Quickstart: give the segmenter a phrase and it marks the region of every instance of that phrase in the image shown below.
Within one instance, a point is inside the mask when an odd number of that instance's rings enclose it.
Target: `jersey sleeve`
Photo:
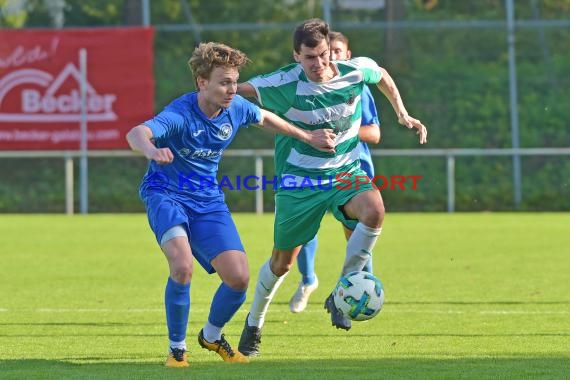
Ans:
[[[360,57],[349,60],[348,63],[349,65],[357,69],[362,73],[363,77],[363,82],[367,84],[377,84],[381,80],[382,74],[381,70],[377,63],[373,60],[369,58],[365,57]]]
[[[169,109],[165,109],[158,114],[154,117],[144,122],[143,124],[150,128],[152,132],[153,138],[159,138],[172,133],[176,132],[184,123],[184,118],[179,113]]]
[[[246,127],[252,124],[259,124],[262,118],[260,109],[258,106],[242,97],[240,95],[236,95],[232,101],[233,107],[231,108],[233,111],[233,116],[238,122],[240,127],[244,126]]]
[[[253,86],[257,94],[257,99],[263,107],[275,113],[280,114],[286,113],[293,103],[298,79],[298,69],[295,64],[284,67],[274,72],[267,74],[254,77],[247,82]]]

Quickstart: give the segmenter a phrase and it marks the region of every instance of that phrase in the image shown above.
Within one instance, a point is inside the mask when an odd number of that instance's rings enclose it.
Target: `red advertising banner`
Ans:
[[[88,130],[88,150],[115,149],[128,149],[124,134],[131,128],[151,117],[154,111],[153,47],[154,30],[149,28],[89,29],[35,30],[0,30],[0,150],[79,150],[81,110],[79,50],[85,49],[87,54],[86,87],[86,115]]]

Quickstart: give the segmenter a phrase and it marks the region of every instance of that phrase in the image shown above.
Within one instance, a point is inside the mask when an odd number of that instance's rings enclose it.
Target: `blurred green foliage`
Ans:
[[[508,148],[512,146],[505,1],[500,0],[474,1],[386,1],[387,8],[371,10],[340,9],[339,2],[331,0],[331,26],[349,36],[353,56],[369,56],[387,69],[395,79],[410,114],[421,119],[429,130],[429,144],[424,148]],[[255,2],[239,2],[232,0],[152,0],[149,20],[156,29],[155,48],[156,112],[178,95],[195,89],[186,61],[199,41],[215,40],[229,44],[246,52],[252,61],[241,73],[242,80],[271,71],[292,61],[291,31],[299,21],[313,17],[324,17],[322,2],[315,0],[259,0]],[[519,133],[521,147],[570,147],[570,127],[568,123],[570,96],[570,30],[567,25],[549,25],[539,22],[547,20],[567,21],[570,17],[570,0],[523,0],[515,2]],[[59,212],[63,210],[63,160],[1,159],[0,167],[6,178],[0,182],[0,212]],[[456,210],[472,211],[491,210],[509,210],[513,208],[512,161],[510,157],[457,157],[456,162]],[[445,157],[374,157],[377,172],[384,175],[423,175],[415,191],[386,190],[383,195],[389,211],[421,210],[442,211],[446,209]],[[90,160],[90,211],[142,211],[136,189],[146,164],[142,158],[110,158]],[[570,158],[566,156],[522,157],[523,193],[522,210],[570,210]],[[140,0],[66,0],[64,10],[65,27],[92,27],[133,25],[133,16],[141,17]],[[27,0],[22,9],[8,8],[7,0],[0,0],[0,27],[51,27],[53,22],[48,0]],[[411,132],[399,126],[389,103],[378,91],[373,91],[381,114],[383,142],[372,149],[423,148]],[[273,136],[253,128],[239,133],[231,148],[273,148]],[[225,157],[220,167],[220,173],[234,176],[253,174],[254,158]],[[232,211],[252,211],[254,206],[253,191],[226,191]],[[273,208],[272,191],[265,191],[264,208],[269,211]],[[272,176],[272,159],[265,158],[264,174]]]

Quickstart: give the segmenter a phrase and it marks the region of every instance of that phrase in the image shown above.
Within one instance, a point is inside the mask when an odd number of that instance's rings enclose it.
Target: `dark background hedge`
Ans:
[[[429,145],[420,147],[411,131],[399,126],[389,104],[377,90],[375,95],[382,119],[382,142],[373,149],[416,148],[511,148],[509,97],[508,51],[504,1],[387,1],[384,9],[366,11],[341,9],[332,0],[331,24],[350,38],[353,55],[369,56],[386,68],[396,80],[410,114],[420,118],[429,129]],[[253,62],[240,74],[244,80],[256,74],[270,71],[291,61],[291,31],[299,21],[312,17],[323,17],[321,1],[261,0],[255,2],[217,1],[187,1],[188,7],[178,0],[156,0],[151,2],[151,22],[157,29],[155,46],[156,112],[181,93],[195,89],[186,62],[197,42],[211,40],[227,43],[246,52]],[[516,51],[520,147],[570,147],[569,107],[570,103],[570,32],[569,27],[570,1],[564,0],[516,1]],[[64,212],[63,159],[0,159],[0,212]],[[468,157],[456,158],[456,211],[506,210],[514,209],[511,157]],[[442,211],[446,209],[445,157],[375,157],[376,172],[385,175],[422,175],[417,191],[383,191],[388,211]],[[143,210],[136,189],[147,164],[142,157],[94,158],[89,160],[89,212],[138,212]],[[570,157],[560,156],[522,157],[522,210],[570,210]],[[91,1],[66,1],[65,26],[124,26],[140,22],[140,1]],[[1,25],[11,27],[50,27],[51,19],[44,1],[27,1],[26,18],[17,22],[0,13]],[[273,136],[250,127],[238,135],[231,149],[273,148]],[[219,171],[231,177],[253,174],[253,158],[225,157]],[[227,191],[228,200],[233,211],[252,211],[254,206],[253,191]],[[167,30],[168,25],[191,25],[190,20],[200,24],[200,28],[174,32]],[[265,210],[273,210],[272,192],[267,190],[264,196]],[[265,158],[265,174],[272,176],[272,158]],[[543,23],[555,20],[558,24]]]

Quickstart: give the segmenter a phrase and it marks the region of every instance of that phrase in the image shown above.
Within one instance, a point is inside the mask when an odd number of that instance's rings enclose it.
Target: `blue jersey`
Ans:
[[[174,156],[174,161],[166,165],[159,165],[154,160],[150,162],[140,188],[140,195],[143,200],[157,191],[166,193],[171,197],[183,204],[191,204],[193,209],[207,211],[213,207],[214,209],[224,203],[224,196],[218,185],[217,178],[218,165],[224,151],[235,137],[238,128],[261,122],[261,112],[259,107],[236,94],[228,108],[222,109],[217,117],[210,119],[199,109],[197,91],[182,95],[166,106],[163,111],[143,124],[151,129],[155,145],[159,148],[170,148]]]
[[[379,127],[380,123],[374,99],[367,85],[365,86],[361,95],[361,100],[362,114],[361,125],[377,124]],[[374,168],[369,147],[365,142],[360,141],[360,156],[359,156],[361,167],[367,174],[370,178],[374,177]]]

